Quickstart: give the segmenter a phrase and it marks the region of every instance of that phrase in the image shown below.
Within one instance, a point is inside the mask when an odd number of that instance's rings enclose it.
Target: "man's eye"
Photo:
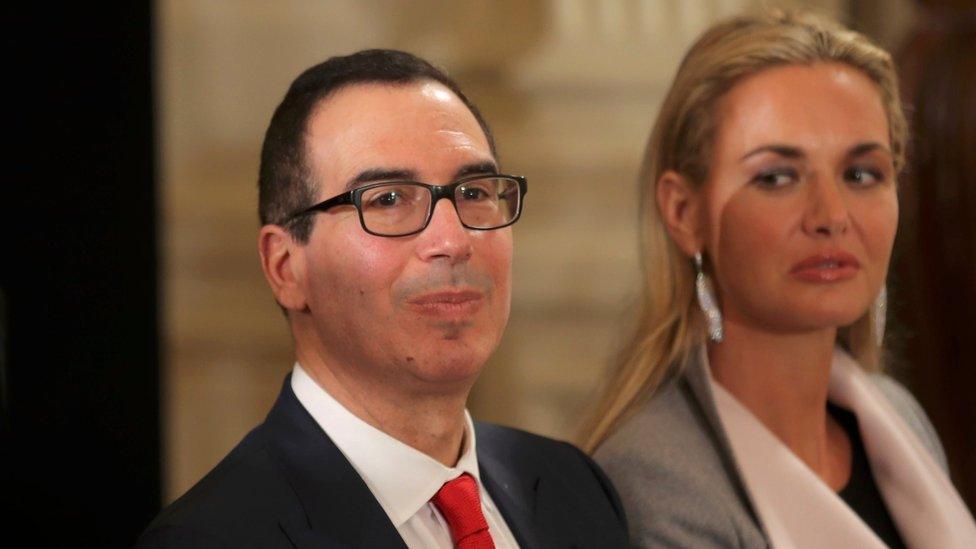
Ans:
[[[393,191],[389,191],[377,195],[370,200],[370,206],[383,207],[390,207],[398,205],[402,200],[402,196],[399,192]]]
[[[488,199],[490,196],[489,192],[485,189],[478,187],[463,187],[460,193],[463,199],[471,201],[476,201]]]
[[[861,166],[853,166],[844,171],[844,179],[858,186],[870,186],[884,181],[884,174],[879,170],[869,168]]]
[[[780,188],[788,185],[798,180],[798,175],[796,171],[792,169],[777,169],[761,172],[752,178],[752,182],[757,185],[764,188]]]

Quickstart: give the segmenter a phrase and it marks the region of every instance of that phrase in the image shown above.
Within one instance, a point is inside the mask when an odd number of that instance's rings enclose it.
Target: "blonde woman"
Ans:
[[[652,131],[642,175],[642,249],[645,278],[643,310],[638,329],[601,401],[585,443],[615,483],[625,504],[635,542],[644,546],[719,547],[976,547],[976,525],[948,478],[939,440],[919,405],[902,387],[881,373],[885,280],[898,219],[897,177],[904,160],[907,133],[891,57],[860,35],[810,14],[773,11],[719,23],[699,38],[682,63]]]

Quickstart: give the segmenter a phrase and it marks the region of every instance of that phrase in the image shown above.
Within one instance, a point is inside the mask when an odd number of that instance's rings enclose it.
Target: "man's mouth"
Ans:
[[[423,314],[444,317],[464,316],[472,314],[482,307],[485,301],[485,295],[481,292],[469,289],[451,289],[425,293],[411,298],[407,302],[411,308]]]

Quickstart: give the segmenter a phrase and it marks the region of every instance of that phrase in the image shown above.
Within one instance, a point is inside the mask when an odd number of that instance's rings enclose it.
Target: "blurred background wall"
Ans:
[[[506,0],[474,2],[368,0],[276,1],[159,0],[156,5],[157,92],[163,352],[162,401],[164,500],[178,496],[210,469],[267,412],[293,362],[287,327],[265,284],[257,259],[256,177],[260,144],[269,118],[291,80],[303,69],[328,57],[374,46],[411,50],[448,70],[481,108],[496,132],[503,170],[527,176],[531,184],[524,217],[517,226],[512,314],[505,338],[471,397],[474,416],[561,438],[572,438],[620,339],[637,281],[635,180],[642,149],[661,98],[686,47],[712,21],[760,4],[752,0]],[[922,9],[909,0],[810,0],[784,3],[817,9],[860,29],[894,52],[919,30]],[[974,432],[953,428],[967,410],[950,409],[934,414],[952,456]],[[937,388],[924,393],[926,407],[938,408],[945,395]],[[900,375],[913,386],[924,385],[906,369]],[[964,480],[970,498],[976,493],[971,473]]]

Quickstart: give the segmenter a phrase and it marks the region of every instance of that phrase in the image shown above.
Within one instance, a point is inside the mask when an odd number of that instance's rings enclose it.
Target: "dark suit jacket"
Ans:
[[[220,464],[187,493],[161,512],[138,541],[138,548],[177,547],[280,547],[284,548],[343,547],[406,547],[397,531],[360,476],[295,397],[288,377],[267,419],[244,438]],[[522,548],[627,547],[626,521],[617,494],[598,466],[572,445],[498,426],[476,422],[477,452],[481,479]]]

